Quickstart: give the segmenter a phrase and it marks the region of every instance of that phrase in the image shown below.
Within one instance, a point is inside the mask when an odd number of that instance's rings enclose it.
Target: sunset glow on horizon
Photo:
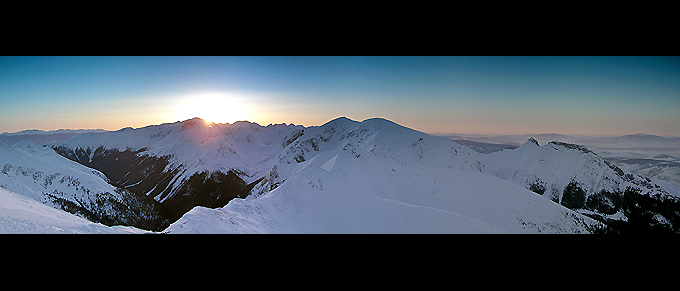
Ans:
[[[283,123],[310,126],[319,125],[341,116],[359,121],[375,117],[385,118],[407,127],[429,133],[493,134],[524,134],[547,133],[592,135],[624,135],[639,132],[680,138],[680,57],[464,57],[286,57],[115,57],[75,56],[71,57],[3,56],[0,60],[0,132],[15,132],[27,129],[53,130],[62,128],[115,130],[126,127],[140,127],[184,120],[196,117],[215,123],[229,123],[245,120],[263,125]]]
[[[254,116],[250,107],[247,103],[227,94],[216,92],[209,92],[205,93],[198,93],[184,97],[176,105],[174,115],[171,120],[185,120],[195,117],[199,117],[207,122],[222,123],[232,123],[236,121],[253,119]]]

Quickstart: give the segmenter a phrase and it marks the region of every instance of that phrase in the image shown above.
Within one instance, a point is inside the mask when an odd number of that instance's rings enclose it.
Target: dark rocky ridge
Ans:
[[[63,146],[59,146],[52,148],[59,154],[82,165],[96,169],[104,173],[112,185],[127,190],[141,197],[154,198],[155,206],[151,211],[157,211],[166,221],[151,230],[160,230],[178,219],[185,213],[196,206],[201,206],[213,208],[225,206],[232,198],[247,196],[242,191],[248,185],[233,171],[223,172],[197,172],[184,181],[176,181],[176,176],[180,175],[185,171],[181,165],[173,167],[169,162],[169,156],[158,157],[144,154],[145,148],[137,150],[127,149],[123,151],[116,149],[105,149],[102,145],[95,150],[78,148],[73,150]],[[160,203],[156,201],[164,201]]]

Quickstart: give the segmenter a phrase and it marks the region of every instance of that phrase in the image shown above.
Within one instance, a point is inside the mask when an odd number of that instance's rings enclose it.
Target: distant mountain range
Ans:
[[[635,134],[615,137],[600,137],[572,136],[553,134],[539,134],[533,136],[542,140],[557,140],[584,145],[617,166],[632,173],[680,185],[680,158],[680,138],[669,138],[653,135],[639,133]],[[510,136],[450,135],[446,136],[481,153],[490,153],[519,146],[529,135]]]
[[[433,134],[435,135],[445,137],[455,140],[465,140],[493,144],[505,144],[519,146],[529,138],[534,138],[538,140],[554,140],[574,142],[600,146],[604,146],[610,144],[627,147],[631,147],[631,144],[621,144],[624,143],[639,143],[643,146],[659,146],[665,144],[676,144],[680,143],[680,137],[670,138],[660,136],[641,133],[619,136],[594,136],[572,135],[565,135],[552,133],[544,134],[505,135],[486,135],[464,134],[443,134]]]
[[[680,188],[624,170],[582,145],[554,140],[541,146],[535,138],[528,138],[521,144],[492,145],[483,141],[455,141],[417,131],[380,118],[355,121],[341,116],[320,126],[309,127],[281,124],[264,126],[245,121],[228,124],[209,124],[198,118],[172,123],[109,131],[81,133],[43,146],[29,141],[0,145],[0,187],[12,193],[0,192],[0,198],[17,194],[104,225],[126,225],[155,232],[172,233],[665,233],[680,233]],[[0,206],[0,221],[23,221],[30,216],[17,214]],[[21,226],[9,229],[20,233]],[[653,138],[636,135],[627,138]]]
[[[102,129],[79,129],[75,130],[67,129],[62,129],[50,131],[46,131],[33,129],[31,130],[26,130],[14,133],[9,133],[5,132],[0,135],[0,142],[10,145],[20,142],[24,140],[28,140],[40,145],[45,145],[64,140],[82,133],[93,132],[106,132]]]

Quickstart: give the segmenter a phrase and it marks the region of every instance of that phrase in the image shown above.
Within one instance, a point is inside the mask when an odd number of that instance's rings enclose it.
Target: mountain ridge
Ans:
[[[172,136],[169,131],[159,132],[170,126],[181,126],[181,136],[174,136],[173,142],[168,144],[167,140],[159,147],[166,151],[153,150],[153,145],[144,148],[144,143],[132,147],[150,153],[185,156],[181,161],[183,176],[176,176],[166,188],[183,183],[198,174],[203,173],[209,177],[211,172],[232,172],[242,180],[238,187],[252,186],[250,198],[262,197],[283,185],[290,179],[311,168],[320,160],[326,160],[316,168],[329,173],[342,168],[343,161],[376,156],[381,159],[377,163],[386,163],[394,168],[421,164],[428,168],[469,171],[489,174],[512,182],[532,191],[544,187],[548,187],[547,199],[560,205],[565,204],[564,191],[574,183],[578,183],[587,199],[602,191],[625,191],[627,186],[636,187],[648,194],[662,192],[655,188],[647,188],[649,181],[624,174],[622,170],[612,166],[585,147],[575,144],[553,141],[541,146],[534,138],[529,138],[522,147],[496,154],[481,155],[448,139],[437,137],[405,127],[383,118],[369,118],[359,122],[345,117],[338,117],[322,125],[309,127],[289,125],[277,126],[283,130],[274,139],[267,132],[278,127],[267,128],[251,122],[207,125],[203,120],[196,118],[174,123],[129,130],[120,132],[131,132],[155,129],[161,140]],[[572,162],[569,171],[562,171],[561,178],[557,179],[539,175],[540,171],[523,174],[528,169],[536,168],[536,164],[522,164],[521,160],[527,161],[526,153],[522,158],[522,152],[529,152],[529,156],[540,156],[544,160],[554,160],[549,170],[541,170],[554,176],[564,168],[564,162]],[[202,159],[207,158],[214,161],[221,159],[222,168],[195,166],[211,164]],[[603,215],[604,219],[621,219],[622,213],[620,208],[616,214]],[[217,148],[230,154],[219,157],[211,156]],[[518,160],[504,166],[498,165],[497,160],[510,161],[513,157]],[[174,147],[179,151],[188,149],[189,155],[167,150]],[[235,157],[259,157],[246,163],[247,158],[231,160]],[[556,160],[554,156],[559,153],[569,157]],[[162,202],[173,196],[168,193],[161,199],[156,199]],[[227,205],[200,205],[195,206],[222,207]],[[261,154],[262,149],[269,149],[267,156]],[[243,149],[254,147],[259,149],[251,152]],[[206,180],[198,177],[194,181]],[[498,159],[498,155],[508,155]],[[199,169],[208,170],[202,173]]]
[[[482,154],[447,138],[427,134],[382,118],[371,118],[359,121],[338,117],[322,125],[308,127],[291,124],[272,124],[265,126],[246,121],[223,124],[207,123],[200,118],[109,132],[83,133],[45,147],[27,142],[16,146],[56,152],[62,157],[97,170],[113,186],[156,201],[163,216],[173,222],[164,232],[175,233],[200,231],[217,232],[397,232],[455,232],[472,233],[601,232],[610,228],[634,230],[662,229],[676,231],[680,225],[673,213],[654,208],[638,209],[632,204],[607,204],[612,199],[649,199],[670,205],[675,201],[665,189],[648,179],[623,172],[582,145],[553,141],[542,146],[531,137],[516,149]],[[439,222],[426,225],[431,218],[457,221],[459,225]],[[394,215],[400,212],[407,213],[410,222]],[[208,220],[213,225],[200,225]]]

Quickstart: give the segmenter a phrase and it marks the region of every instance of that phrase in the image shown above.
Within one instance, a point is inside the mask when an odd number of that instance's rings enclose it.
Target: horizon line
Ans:
[[[56,133],[59,131],[98,131],[113,132],[129,128],[138,129],[150,126],[169,124],[184,122],[195,119],[199,119],[205,122],[215,124],[223,124],[232,125],[239,122],[244,122],[253,123],[262,126],[276,125],[280,124],[289,125],[293,125],[307,127],[321,126],[336,119],[345,118],[353,121],[362,122],[371,119],[379,118],[384,119],[402,126],[431,135],[444,137],[453,136],[462,136],[464,137],[475,136],[496,137],[511,136],[517,137],[522,136],[532,136],[557,135],[567,137],[618,137],[639,135],[656,136],[664,138],[680,138],[680,136],[675,136],[652,134],[641,132],[626,134],[565,134],[552,132],[546,133],[524,133],[520,134],[484,133],[470,133],[448,132],[429,132],[423,131],[410,127],[406,126],[383,117],[371,117],[360,121],[352,119],[346,116],[338,116],[327,121],[319,125],[308,125],[289,123],[270,123],[266,125],[251,121],[245,120],[238,120],[231,123],[227,122],[223,123],[216,123],[200,117],[194,117],[183,120],[179,120],[172,122],[164,122],[156,124],[151,124],[138,127],[127,126],[117,129],[89,128],[63,128],[47,130],[34,128],[21,130],[14,132],[2,132],[0,135],[11,135],[18,134],[29,131],[36,131],[44,133]]]

